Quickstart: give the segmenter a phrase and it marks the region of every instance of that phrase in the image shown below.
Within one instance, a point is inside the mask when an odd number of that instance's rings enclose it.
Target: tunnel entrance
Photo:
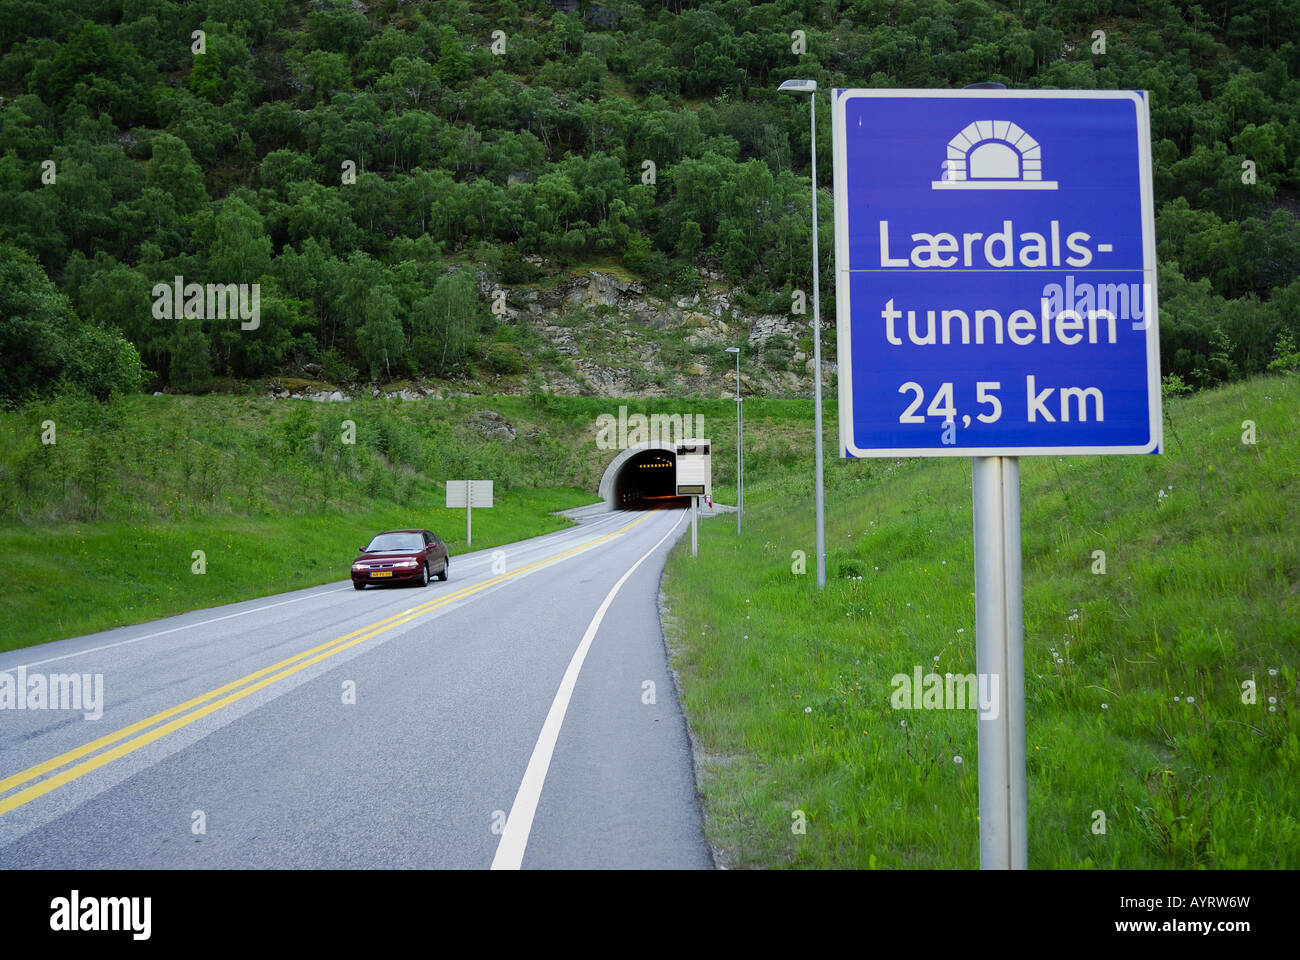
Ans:
[[[612,510],[641,510],[659,507],[690,507],[689,498],[676,496],[675,488],[676,468],[676,452],[674,447],[664,444],[645,444],[625,450],[618,455],[606,470],[601,482],[600,492]]]
[[[690,506],[688,498],[677,498],[675,490],[676,462],[675,452],[657,449],[638,452],[623,464],[615,478],[614,491],[616,509],[650,509],[656,507]]]

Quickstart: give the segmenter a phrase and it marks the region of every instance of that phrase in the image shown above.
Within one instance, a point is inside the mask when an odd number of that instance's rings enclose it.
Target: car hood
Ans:
[[[364,562],[388,562],[406,559],[417,559],[423,551],[415,550],[408,550],[404,551],[364,553],[359,555],[354,559],[353,564]]]

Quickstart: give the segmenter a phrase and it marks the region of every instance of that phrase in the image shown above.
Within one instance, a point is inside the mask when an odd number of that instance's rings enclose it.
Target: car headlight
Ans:
[[[419,565],[418,561],[414,560],[403,560],[394,564],[394,566],[402,568],[413,568]]]

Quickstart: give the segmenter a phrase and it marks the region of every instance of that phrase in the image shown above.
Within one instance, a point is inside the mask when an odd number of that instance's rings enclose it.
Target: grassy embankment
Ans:
[[[1030,867],[1300,867],[1300,732],[1296,719],[1300,632],[1300,380],[1293,376],[1237,384],[1169,403],[1164,456],[1023,459],[1022,485]],[[700,748],[708,836],[734,867],[976,867],[978,860],[976,721],[973,711],[891,709],[894,674],[975,672],[970,466],[967,460],[836,462],[833,417],[828,425],[828,585],[815,591],[811,456],[803,456],[780,476],[750,478],[747,455],[746,528],[739,542],[730,517],[702,524],[698,561],[679,542],[665,575],[670,637],[688,715]],[[794,550],[807,552],[807,574],[792,574]],[[1258,444],[1242,443],[1245,419],[1255,422]],[[1257,703],[1243,703],[1243,681],[1255,681]],[[804,811],[806,833],[795,833],[795,811]]]
[[[382,528],[428,526],[447,540],[454,555],[464,549],[465,511],[444,509],[443,481],[449,478],[493,478],[498,506],[474,512],[474,548],[485,548],[562,528],[568,522],[552,512],[594,500],[600,476],[615,452],[596,448],[595,418],[627,404],[631,413],[703,414],[717,437],[718,480],[734,483],[734,403],[729,400],[618,400],[540,395],[530,397],[468,397],[410,402],[370,400],[330,403],[239,397],[132,397],[106,408],[64,398],[0,415],[0,649],[8,649],[341,579],[358,545]],[[771,419],[773,444],[798,432],[780,424],[805,419],[806,404],[754,400],[750,416]],[[517,431],[513,439],[487,435],[471,421],[493,410]],[[758,477],[786,462],[789,454],[760,443]],[[45,421],[53,421],[54,444],[41,444]],[[204,551],[205,573],[194,574],[195,550]],[[355,424],[355,444],[342,442],[348,420]]]

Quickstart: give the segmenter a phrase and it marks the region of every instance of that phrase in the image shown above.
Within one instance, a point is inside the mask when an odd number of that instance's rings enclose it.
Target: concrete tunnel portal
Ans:
[[[676,470],[676,450],[673,445],[660,443],[643,443],[621,451],[604,471],[599,488],[599,494],[611,510],[642,510],[657,507],[690,507],[690,498],[676,496],[675,482]]]

